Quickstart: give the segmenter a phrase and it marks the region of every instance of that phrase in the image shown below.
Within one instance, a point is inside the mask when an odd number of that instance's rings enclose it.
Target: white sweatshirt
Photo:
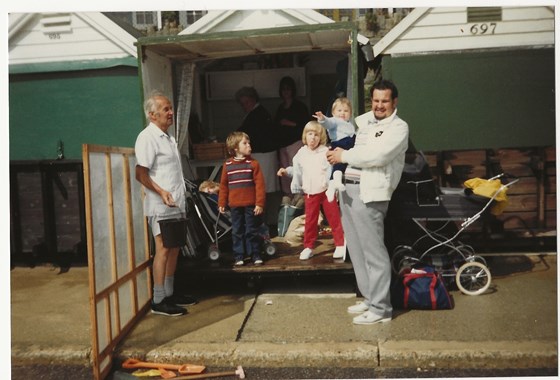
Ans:
[[[322,145],[313,150],[310,149],[306,146],[302,146],[293,158],[293,166],[291,188],[291,193],[299,193],[303,192],[311,195],[320,193],[326,191],[332,168],[327,159],[326,154],[328,150],[327,146]]]

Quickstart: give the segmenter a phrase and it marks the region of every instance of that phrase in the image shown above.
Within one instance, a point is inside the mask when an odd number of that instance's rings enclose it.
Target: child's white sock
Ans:
[[[343,183],[342,182],[342,175],[343,173],[339,170],[338,170],[333,173],[333,180],[335,184],[337,190],[341,191],[345,191],[345,187]]]
[[[333,179],[329,181],[328,187],[326,193],[327,199],[330,203],[334,200],[335,195],[337,191],[345,191],[345,187],[343,183],[342,182],[342,172],[338,170],[333,173]]]
[[[326,195],[328,202],[332,202],[334,199],[336,191],[337,190],[336,187],[334,180],[330,180],[328,184],[328,187],[325,194],[327,194]]]

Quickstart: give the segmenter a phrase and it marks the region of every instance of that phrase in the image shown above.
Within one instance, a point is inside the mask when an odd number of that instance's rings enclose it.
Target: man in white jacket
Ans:
[[[409,132],[407,123],[397,116],[398,89],[390,80],[380,80],[371,87],[372,110],[355,118],[358,129],[354,148],[347,150],[338,148],[327,153],[328,160],[331,164],[348,163],[344,180],[347,191],[340,194],[340,202],[343,227],[359,290],[365,300],[348,308],[349,313],[360,314],[353,319],[354,324],[365,325],[390,321],[392,317],[392,306],[390,300],[390,289],[391,271],[389,255],[384,243],[384,221],[392,194],[400,179],[404,165],[405,153],[407,149]]]

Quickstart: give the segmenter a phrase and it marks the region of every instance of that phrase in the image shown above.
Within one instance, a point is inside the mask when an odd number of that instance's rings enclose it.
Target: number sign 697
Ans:
[[[490,34],[494,34],[497,24],[494,22],[490,23],[473,24],[470,29],[471,34],[475,35]]]

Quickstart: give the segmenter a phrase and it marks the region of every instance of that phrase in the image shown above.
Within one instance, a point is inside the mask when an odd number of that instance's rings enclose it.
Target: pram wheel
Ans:
[[[484,264],[474,261],[472,262],[467,262],[459,268],[456,274],[456,284],[461,292],[468,295],[478,295],[484,293],[488,288],[491,282],[491,275],[489,269]]]
[[[217,261],[220,257],[220,253],[219,248],[215,245],[210,245],[210,247],[208,249],[208,255],[209,259],[213,261]]]
[[[265,242],[264,246],[264,250],[267,255],[272,256],[276,254],[276,249],[275,245],[271,242]]]
[[[402,268],[406,267],[410,267],[418,261],[417,256],[418,256],[416,252],[409,246],[401,245],[396,247],[392,256],[391,261],[391,266],[394,273],[398,274]]]

